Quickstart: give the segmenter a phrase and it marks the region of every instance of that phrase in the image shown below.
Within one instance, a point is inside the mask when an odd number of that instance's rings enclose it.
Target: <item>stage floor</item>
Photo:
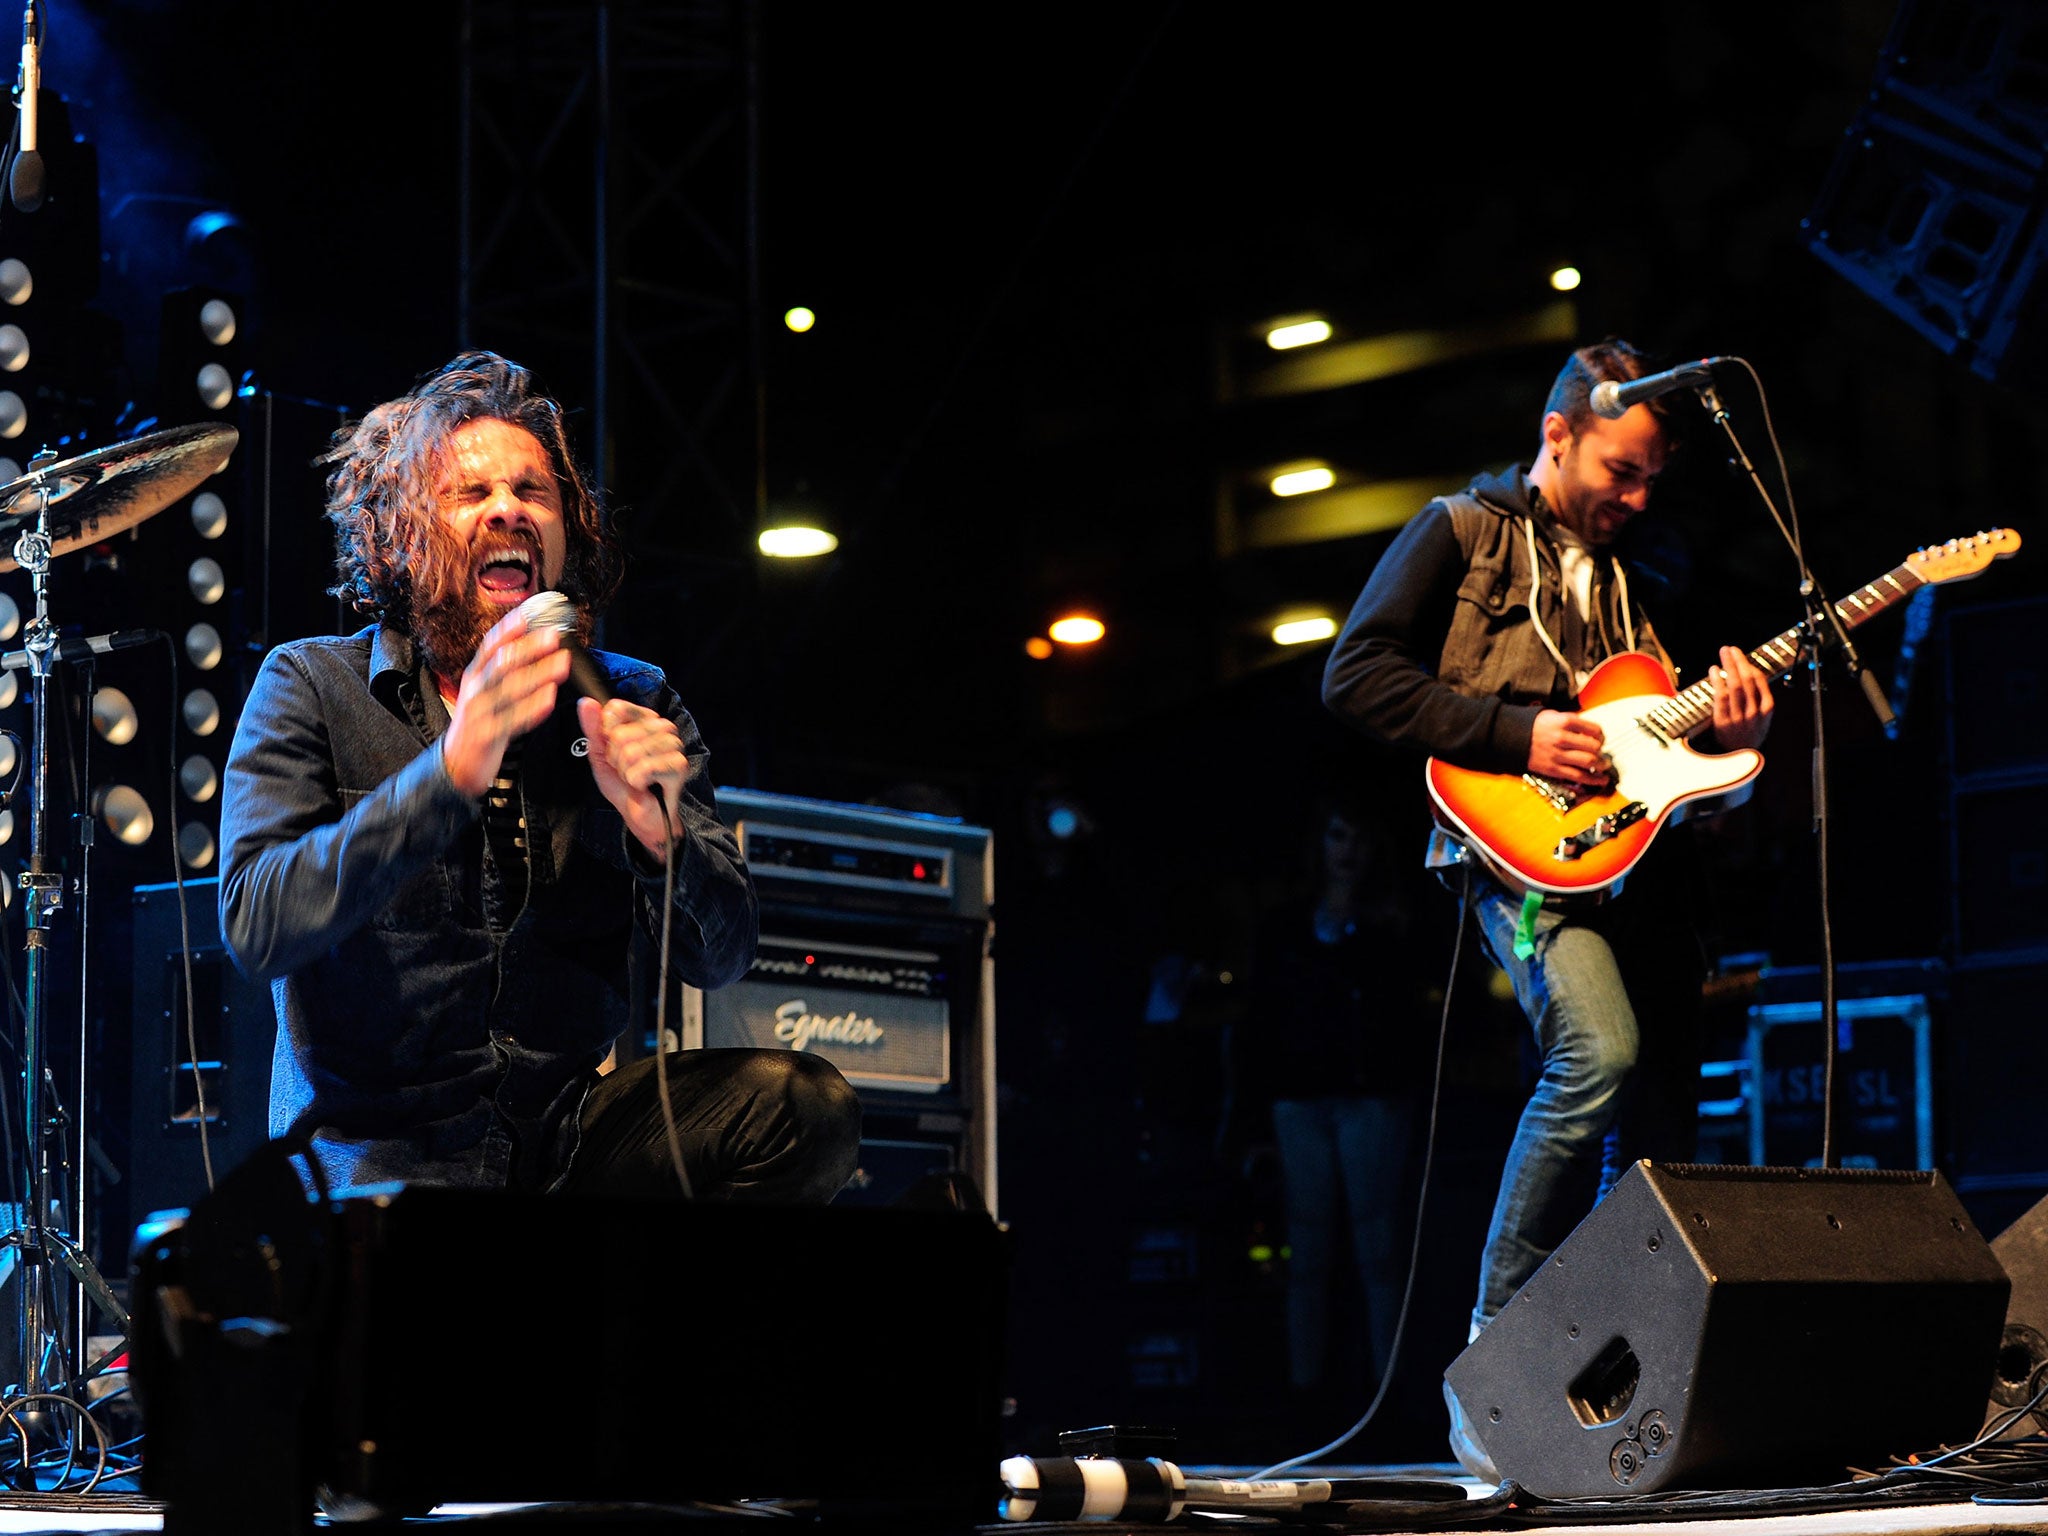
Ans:
[[[1002,1523],[996,1520],[947,1533],[924,1523],[904,1523],[907,1536],[1097,1536],[1115,1532],[1184,1533],[1198,1530],[1260,1532],[1358,1531],[1383,1536],[1430,1536],[1443,1532],[1515,1531],[1527,1536],[1557,1536],[1594,1530],[1626,1536],[1952,1536],[1988,1532],[2048,1532],[2048,1503],[1976,1503],[1960,1500],[1949,1503],[1696,1518],[1631,1518],[1626,1510],[1575,1506],[1572,1518],[1546,1524],[1540,1511],[1458,1519],[1446,1507],[1445,1517],[1418,1522],[1309,1523],[1259,1516],[1195,1515],[1164,1526],[1117,1520],[1077,1523]],[[550,1531],[690,1529],[704,1536],[770,1521],[831,1532],[834,1523],[792,1518],[787,1511],[763,1508],[747,1514],[705,1507],[665,1510],[643,1505],[608,1509],[587,1505],[449,1504],[424,1517],[377,1529],[546,1526]],[[163,1530],[163,1514],[129,1491],[58,1497],[0,1493],[0,1536],[31,1533],[153,1532]],[[1446,1464],[1350,1465],[1296,1469],[1292,1477],[1423,1479],[1459,1487],[1470,1502],[1495,1492]],[[1242,1477],[1257,1469],[1248,1466],[1190,1465],[1182,1470],[1203,1477]],[[862,1536],[891,1536],[894,1522],[882,1519],[847,1526]],[[321,1529],[351,1528],[320,1519]],[[252,1532],[225,1533],[221,1536],[261,1536]]]

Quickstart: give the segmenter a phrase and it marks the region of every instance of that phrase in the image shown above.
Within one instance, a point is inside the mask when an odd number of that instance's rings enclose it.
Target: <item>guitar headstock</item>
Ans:
[[[2016,531],[2000,528],[1926,547],[1911,554],[1905,563],[1923,582],[1933,584],[1966,579],[1977,575],[1995,560],[2009,557],[2020,549],[2021,539]]]

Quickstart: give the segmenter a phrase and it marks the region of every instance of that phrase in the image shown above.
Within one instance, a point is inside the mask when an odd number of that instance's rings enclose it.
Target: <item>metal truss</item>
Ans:
[[[606,639],[642,645],[693,676],[741,681],[740,649],[760,499],[754,176],[754,0],[544,5],[465,0],[462,34],[459,340],[526,361],[581,420],[574,431],[621,516],[633,558],[632,576]]]

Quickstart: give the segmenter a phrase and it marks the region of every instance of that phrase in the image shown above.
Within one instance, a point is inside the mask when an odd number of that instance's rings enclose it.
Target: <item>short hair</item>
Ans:
[[[326,515],[336,528],[338,582],[330,592],[398,627],[409,630],[414,616],[447,600],[461,563],[439,515],[436,492],[443,454],[454,431],[473,421],[496,419],[529,431],[548,455],[562,494],[566,549],[559,589],[589,618],[600,614],[616,593],[621,571],[619,548],[600,499],[578,467],[568,445],[559,404],[541,392],[529,370],[490,351],[473,350],[420,377],[406,394],[378,406],[338,432],[320,462],[332,466],[327,478]]]
[[[1607,381],[1627,382],[1656,371],[1658,365],[1651,356],[1626,341],[1610,336],[1602,341],[1574,350],[1556,377],[1545,404],[1544,417],[1554,412],[1563,415],[1576,438],[1591,418],[1590,394],[1595,384]],[[1666,395],[1644,402],[1668,432],[1673,424],[1672,400]]]

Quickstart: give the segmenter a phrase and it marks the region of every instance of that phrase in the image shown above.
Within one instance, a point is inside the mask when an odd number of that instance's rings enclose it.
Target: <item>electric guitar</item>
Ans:
[[[1678,691],[1664,663],[1647,653],[1629,652],[1611,657],[1592,671],[1578,697],[1577,711],[1599,724],[1614,775],[1611,787],[1585,786],[1535,775],[1479,772],[1430,758],[1425,776],[1435,815],[1511,890],[1590,896],[1612,888],[1634,867],[1667,823],[1742,803],[1764,763],[1753,748],[1712,755],[1693,750],[1686,739],[1712,723],[1712,685],[1706,678]],[[1844,628],[1857,627],[1924,586],[1966,579],[2019,550],[2020,536],[2007,528],[1923,548],[1893,570],[1834,604]],[[1749,652],[1750,660],[1773,679],[1787,675],[1800,656],[1805,627],[1802,623]]]

